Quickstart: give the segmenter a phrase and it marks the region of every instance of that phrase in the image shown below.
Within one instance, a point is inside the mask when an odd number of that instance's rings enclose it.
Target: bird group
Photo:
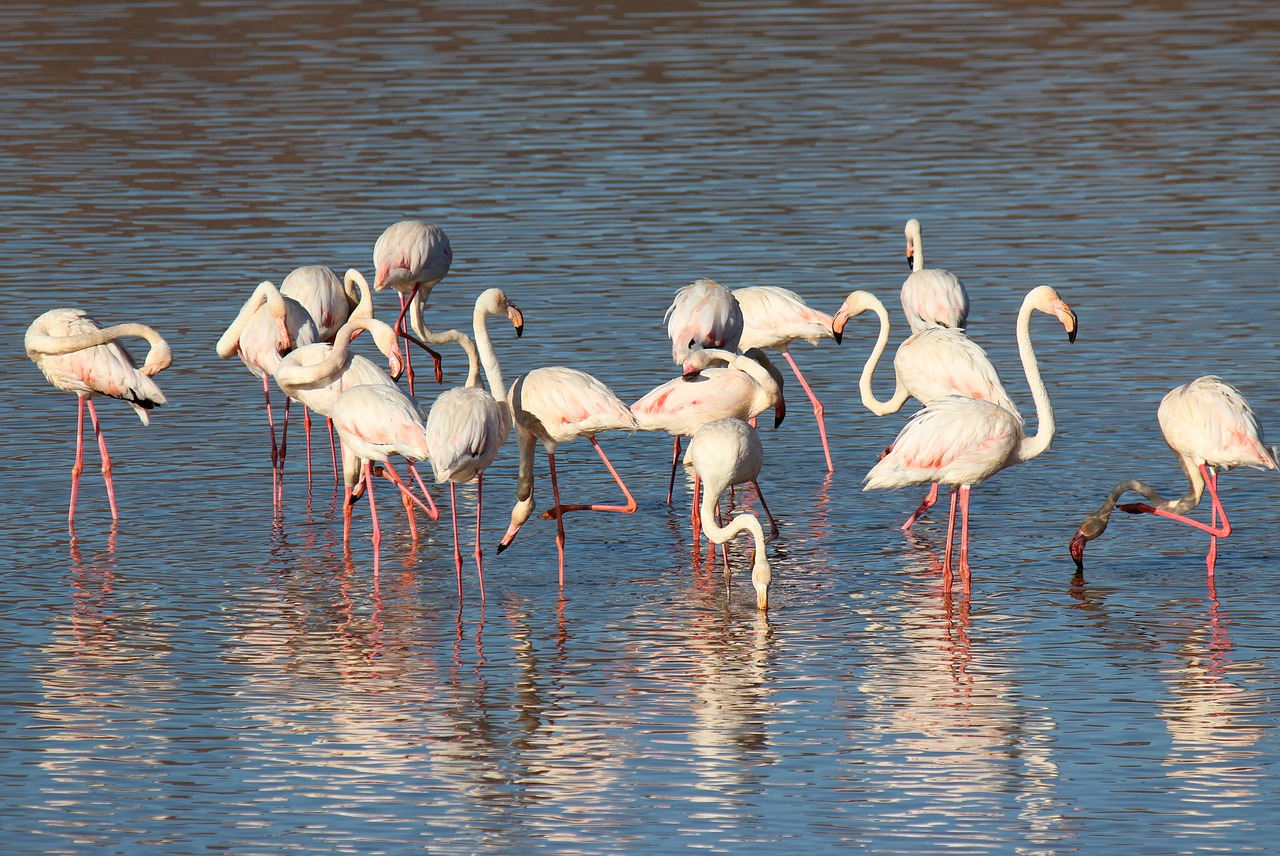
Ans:
[[[539,443],[548,456],[553,505],[542,517],[555,520],[560,584],[564,585],[565,515],[572,511],[635,512],[636,501],[596,438],[605,431],[663,431],[674,437],[669,503],[684,438],[690,438],[684,462],[694,472],[692,527],[718,545],[745,531],[754,539],[752,578],[758,609],[767,609],[771,579],[764,528],[754,515],[743,513],[722,525],[719,508],[726,492],[739,485],[753,484],[774,536],[779,532],[758,485],[764,457],[754,420],[773,409],[775,428],[786,416],[782,376],[764,350],[780,351],[813,407],[828,471],[834,471],[822,405],[788,349],[796,341],[841,343],[851,319],[870,311],[879,321],[878,336],[858,380],[862,404],[877,416],[898,412],[913,397],[921,406],[863,478],[864,490],[929,485],[928,493],[902,526],[907,530],[937,501],[940,484],[951,488],[943,573],[946,586],[957,568],[966,591],[969,586],[969,490],[1009,466],[1034,459],[1050,448],[1056,422],[1030,338],[1034,313],[1054,315],[1075,342],[1077,315],[1053,288],[1041,285],[1026,293],[1015,326],[1018,349],[1035,408],[1036,430],[1032,435],[985,351],[965,333],[970,300],[962,281],[947,270],[925,268],[921,224],[913,218],[904,227],[909,274],[899,295],[911,331],[894,355],[895,389],[887,400],[876,397],[873,376],[890,338],[890,318],[884,304],[869,291],[852,291],[833,316],[813,309],[794,291],[769,285],[730,289],[711,279],[699,279],[678,290],[664,318],[679,374],[629,405],[591,374],[565,366],[538,367],[506,385],[488,325],[489,316],[505,316],[520,336],[524,313],[501,289],[488,288],[475,300],[471,331],[432,331],[426,324],[427,300],[452,265],[452,247],[439,225],[409,219],[390,225],[374,243],[374,285],[353,267],[340,279],[327,266],[300,266],[277,285],[260,282],[215,346],[221,358],[237,356],[263,384],[270,434],[274,496],[280,501],[289,405],[294,400],[328,420],[335,475],[341,445],[345,542],[349,540],[352,506],[367,494],[376,563],[381,535],[374,498],[375,477],[385,477],[397,488],[416,539],[415,508],[438,520],[439,513],[415,462],[430,461],[437,484],[449,483],[456,575],[461,597],[463,557],[457,517],[457,485],[476,484],[475,562],[483,598],[482,498],[483,476],[514,429],[519,460],[515,500],[498,552],[508,549],[535,508],[533,458]],[[1069,553],[1081,569],[1085,544],[1104,533],[1114,509],[1177,519],[1211,534],[1207,572],[1214,573],[1218,540],[1232,531],[1217,494],[1217,472],[1242,466],[1275,469],[1278,462],[1244,396],[1217,376],[1204,376],[1169,392],[1159,407],[1159,424],[1190,482],[1185,496],[1169,501],[1146,483],[1132,479],[1119,483],[1070,540]],[[124,399],[147,425],[148,411],[167,402],[153,377],[172,363],[170,347],[152,327],[130,323],[103,328],[79,309],[53,309],[37,318],[26,332],[25,350],[54,386],[78,394],[79,415],[68,524],[73,533],[79,480],[84,464],[84,410],[89,409],[113,519],[118,518],[110,460],[92,398],[102,396]],[[555,455],[560,445],[582,436],[591,443],[623,495],[621,503],[562,504]],[[438,394],[428,406],[414,397],[415,375],[410,345],[431,356],[436,382],[441,381],[441,356],[432,346],[456,344],[468,358],[467,382]],[[393,325],[374,318],[373,293],[388,288],[399,293],[400,307]],[[351,351],[354,338],[367,332],[387,362],[385,367]],[[127,336],[146,339],[151,348],[140,369],[118,342]],[[271,404],[271,379],[286,396],[279,439]],[[1187,517],[1207,489],[1212,502],[1209,525]],[[392,456],[404,458],[413,484],[394,469]],[[1129,490],[1144,496],[1145,503],[1119,503]],[[958,558],[952,554],[958,516],[960,529]]]

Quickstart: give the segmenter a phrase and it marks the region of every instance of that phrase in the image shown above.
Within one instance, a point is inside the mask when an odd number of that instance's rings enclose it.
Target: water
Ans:
[[[8,853],[565,852],[776,851],[785,847],[894,853],[1265,852],[1280,818],[1272,474],[1228,473],[1222,491],[1236,533],[1222,544],[1215,587],[1205,585],[1205,536],[1155,519],[1117,519],[1075,579],[1065,542],[1114,481],[1136,475],[1177,494],[1180,474],[1156,427],[1155,408],[1168,388],[1212,371],[1235,383],[1276,433],[1273,272],[1278,11],[1265,4],[1078,4],[1055,9],[962,1],[909,9],[873,4],[433,4],[407,8],[231,3],[11,4],[0,11],[5,300],[4,506],[0,812]],[[525,310],[525,338],[494,328],[506,375],[556,363],[592,371],[630,401],[674,374],[660,319],[675,289],[694,278],[792,287],[830,313],[852,288],[872,289],[896,312],[907,217],[923,221],[928,262],[960,273],[975,301],[970,325],[1029,414],[1011,329],[1023,293],[1054,283],[1082,320],[1074,346],[1046,319],[1032,329],[1060,426],[1053,451],[974,490],[973,590],[944,593],[938,569],[946,517],[935,512],[909,536],[897,531],[920,492],[861,493],[859,480],[903,422],[861,409],[855,381],[876,330],[855,318],[843,344],[793,350],[825,404],[837,473],[826,476],[809,405],[793,381],[785,425],[765,430],[767,497],[781,520],[768,618],[756,614],[741,546],[730,586],[687,533],[687,488],[666,506],[666,436],[601,437],[642,506],[636,515],[571,515],[566,587],[558,589],[552,524],[534,518],[508,553],[495,554],[512,496],[511,450],[492,468],[485,493],[486,600],[469,565],[459,604],[447,526],[429,523],[414,546],[384,488],[386,534],[376,575],[363,505],[346,553],[321,431],[310,494],[295,428],[283,514],[273,519],[260,387],[237,361],[219,361],[212,346],[254,284],[311,263],[370,271],[371,246],[384,226],[408,215],[439,222],[452,238],[456,264],[432,297],[433,326],[464,326],[478,291],[499,285]],[[159,377],[172,402],[144,429],[123,405],[103,403],[123,518],[113,530],[91,451],[73,541],[64,530],[75,403],[47,385],[17,344],[30,319],[54,306],[80,306],[104,322],[145,320],[170,338],[178,362]],[[616,501],[591,448],[562,448],[563,489],[570,500]],[[446,382],[461,382],[462,358],[446,351]],[[464,526],[473,525],[474,491],[461,491]]]

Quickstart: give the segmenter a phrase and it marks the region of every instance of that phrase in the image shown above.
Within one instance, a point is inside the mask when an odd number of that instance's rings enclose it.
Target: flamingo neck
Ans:
[[[151,347],[141,371],[149,376],[153,375],[172,364],[172,353],[169,346],[155,329],[139,323],[125,323],[73,336],[59,337],[45,335],[28,339],[27,349],[46,355],[62,355],[109,343],[124,337],[138,337],[147,340]]]
[[[500,364],[488,332],[487,323],[488,310],[478,304],[473,313],[474,342],[478,352],[479,360],[491,393],[496,401],[506,402],[506,391],[501,372]],[[468,386],[479,386],[478,374],[472,372],[468,379]]]
[[[868,303],[879,319],[880,329],[876,344],[864,366],[859,383],[862,404],[877,416],[887,415],[899,411],[908,397],[908,393],[898,378],[892,399],[884,403],[875,397],[873,390],[873,380],[875,369],[887,346],[890,333],[890,323],[888,313],[882,302],[871,296]]]
[[[703,530],[709,539],[716,544],[722,544],[744,531],[751,534],[754,544],[754,555],[752,582],[757,594],[757,607],[762,610],[768,607],[768,589],[771,582],[771,571],[765,551],[765,536],[759,520],[753,515],[744,513],[736,516],[726,526],[720,526],[716,520],[716,507],[724,488],[714,491],[704,478],[704,494],[700,504],[700,516]]]
[[[1056,423],[1053,408],[1039,370],[1038,362],[1032,345],[1030,333],[1030,321],[1033,310],[1032,297],[1030,293],[1024,300],[1017,319],[1017,342],[1026,377],[1031,390],[1037,417],[1037,432],[1031,437],[1024,436],[1014,453],[1018,461],[1027,461],[1039,456],[1050,448],[1056,429]]]
[[[284,298],[271,281],[263,281],[255,289],[216,345],[217,354],[225,360],[239,353],[240,337],[258,310],[265,304],[270,313],[282,326],[287,316],[287,306]]]
[[[344,278],[344,291],[348,300],[353,306],[349,314],[348,318],[365,317],[372,318],[374,314],[372,292],[364,276],[357,270],[353,268],[348,270]]]

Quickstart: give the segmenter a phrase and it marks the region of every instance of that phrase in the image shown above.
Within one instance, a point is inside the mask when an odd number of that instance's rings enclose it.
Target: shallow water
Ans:
[[[1065,543],[1113,482],[1135,475],[1177,494],[1181,475],[1156,426],[1155,409],[1167,389],[1209,372],[1238,385],[1268,428],[1276,422],[1273,260],[1279,11],[1257,4],[1076,4],[1057,10],[976,1],[904,9],[870,4],[434,4],[413,8],[232,3],[24,4],[1,8],[3,256],[9,263],[7,407],[0,411],[7,567],[0,638],[0,811],[8,853],[569,852],[771,851],[787,846],[894,853],[1265,852],[1280,816],[1273,473],[1231,472],[1221,483],[1235,533],[1222,543],[1215,586],[1205,584],[1203,535],[1158,519],[1117,519],[1076,578]],[[661,320],[675,288],[704,275],[733,286],[783,284],[830,313],[852,288],[872,289],[897,313],[906,218],[922,219],[928,263],[958,272],[974,298],[970,326],[1030,416],[1011,328],[1023,293],[1053,283],[1081,317],[1075,345],[1045,318],[1032,329],[1060,428],[1052,452],[973,491],[973,589],[944,592],[939,569],[947,519],[936,511],[909,536],[897,530],[921,491],[860,492],[860,479],[904,421],[863,410],[855,382],[876,330],[866,317],[853,321],[843,343],[793,351],[825,405],[836,473],[826,475],[809,404],[788,373],[788,420],[763,431],[766,495],[780,522],[769,616],[757,615],[741,545],[730,586],[687,529],[687,487],[665,505],[669,437],[601,437],[641,505],[636,515],[570,515],[567,584],[557,586],[553,524],[535,518],[500,557],[516,462],[508,448],[485,479],[485,601],[469,563],[459,603],[447,525],[426,523],[415,546],[383,488],[384,538],[376,571],[363,504],[348,552],[321,429],[311,490],[294,427],[282,514],[273,517],[261,388],[237,360],[219,361],[212,346],[254,284],[311,263],[371,271],[371,245],[385,226],[408,215],[441,223],[453,242],[455,266],[432,295],[433,327],[464,326],[482,288],[502,286],[526,313],[524,338],[493,326],[507,379],[538,365],[565,364],[595,373],[629,402],[675,374]],[[48,386],[17,344],[30,319],[54,306],[80,306],[103,322],[146,321],[170,338],[178,362],[158,378],[172,401],[144,429],[122,404],[102,403],[123,517],[113,529],[91,450],[73,540],[65,530],[75,399]],[[566,497],[613,502],[615,488],[583,442],[559,452]],[[474,523],[474,488],[459,492],[465,534]],[[461,355],[445,352],[446,383],[462,382]]]

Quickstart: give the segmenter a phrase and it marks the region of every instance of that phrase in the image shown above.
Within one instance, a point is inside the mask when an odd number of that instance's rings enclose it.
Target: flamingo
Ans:
[[[639,427],[635,415],[605,384],[586,372],[562,366],[537,368],[514,381],[509,392],[520,455],[517,500],[512,510],[510,526],[498,546],[499,554],[509,547],[534,508],[533,485],[533,461],[536,441],[541,442],[548,457],[554,505],[547,514],[557,522],[556,542],[559,560],[559,585],[564,585],[565,539],[563,516],[567,511],[588,510],[631,514],[637,509],[637,503],[596,439],[596,434],[609,430],[635,431]],[[584,436],[588,438],[626,498],[625,505],[594,504],[561,505],[555,455],[559,445]]]
[[[1207,556],[1207,574],[1212,582],[1215,570],[1218,538],[1228,537],[1232,530],[1217,493],[1217,472],[1243,466],[1265,469],[1277,469],[1276,452],[1265,445],[1261,428],[1250,406],[1237,389],[1214,375],[1200,377],[1167,393],[1159,406],[1158,419],[1164,438],[1177,457],[1189,483],[1188,491],[1178,500],[1165,500],[1154,488],[1136,478],[1117,483],[1099,509],[1084,520],[1068,546],[1079,571],[1083,569],[1083,554],[1087,542],[1099,537],[1106,529],[1114,507],[1133,514],[1148,513],[1179,521],[1211,534],[1210,547]],[[1207,525],[1184,515],[1198,506],[1206,487],[1211,497],[1211,522]],[[1116,505],[1118,498],[1128,491],[1139,493],[1151,503],[1129,503]]]
[[[1056,428],[1052,406],[1040,374],[1030,335],[1030,321],[1033,310],[1054,315],[1062,322],[1072,343],[1077,333],[1077,316],[1052,287],[1042,285],[1029,291],[1022,304],[1016,326],[1020,356],[1035,403],[1038,425],[1035,435],[1026,437],[1022,419],[1011,411],[985,400],[960,396],[946,396],[932,400],[904,426],[890,449],[864,478],[864,490],[892,488],[934,481],[953,486],[943,571],[946,584],[950,582],[957,496],[961,504],[962,520],[960,567],[965,590],[969,589],[970,573],[968,558],[968,509],[970,488],[1010,466],[1037,458],[1049,448]]]
[[[380,462],[382,473],[400,489],[412,524],[413,519],[410,502],[417,504],[434,520],[439,516],[434,507],[429,507],[416,498],[389,463],[390,455],[399,454],[411,463],[428,457],[425,428],[416,402],[395,386],[376,383],[350,387],[338,395],[332,406],[331,417],[341,439],[345,488],[344,511],[344,544],[348,543],[353,502],[364,492],[368,492],[376,568],[381,539],[373,490],[374,465]]]
[[[152,327],[136,323],[126,323],[104,328],[80,309],[61,308],[45,312],[33,321],[25,334],[24,345],[27,354],[53,386],[78,395],[78,414],[76,450],[68,515],[68,530],[74,532],[74,517],[80,477],[83,470],[84,412],[87,405],[101,458],[101,468],[113,521],[118,519],[110,459],[93,400],[98,395],[121,399],[136,411],[143,425],[149,425],[149,410],[168,402],[152,377],[172,364],[171,348]],[[151,345],[141,370],[136,368],[133,359],[116,340],[126,337],[142,337]]]
[[[862,404],[878,416],[898,412],[909,398],[916,398],[922,405],[945,395],[958,395],[985,400],[1018,414],[1017,408],[1006,391],[995,368],[982,348],[961,331],[942,327],[926,327],[912,334],[899,346],[894,358],[896,388],[888,402],[877,399],[873,391],[874,372],[889,340],[889,319],[887,311],[879,299],[867,291],[854,291],[849,294],[832,320],[832,331],[837,343],[842,342],[844,330],[849,319],[871,309],[880,319],[880,334],[859,378]],[[938,499],[938,484],[933,482],[927,495],[901,528],[907,531]]]
[[[901,287],[901,302],[913,333],[929,326],[940,326],[959,330],[966,326],[969,309],[969,297],[961,281],[952,272],[942,269],[925,269],[921,229],[919,221],[913,218],[907,221],[905,228],[907,262],[913,270]]]
[[[672,344],[672,357],[677,365],[685,365],[693,352],[705,348],[721,349],[733,352],[738,349],[744,326],[743,311],[731,290],[713,280],[703,277],[678,290],[664,317]]]
[[[698,479],[705,483],[705,491],[700,507],[701,524],[712,543],[723,544],[742,531],[750,532],[754,539],[752,582],[755,589],[758,610],[767,611],[771,572],[765,552],[765,536],[759,520],[753,515],[745,513],[737,515],[727,526],[721,527],[716,520],[717,505],[724,492],[731,486],[748,482],[757,483],[763,460],[763,449],[756,430],[742,419],[729,417],[714,420],[704,425],[695,432],[689,446],[690,463]],[[726,556],[726,576],[728,571]]]
[[[398,221],[386,228],[375,242],[373,257],[375,272],[374,287],[378,292],[389,286],[400,293],[401,311],[393,326],[401,334],[406,334],[405,315],[416,300],[425,305],[433,288],[449,271],[452,260],[452,251],[448,238],[439,226],[416,219]],[[412,365],[407,368],[411,395],[413,391],[414,376]],[[437,362],[437,383],[440,370]]]
[[[753,286],[733,290],[733,294],[742,309],[744,326],[739,345],[743,350],[754,348],[774,348],[782,353],[811,402],[818,427],[828,471],[835,472],[826,432],[823,406],[804,377],[788,347],[799,338],[816,347],[823,338],[833,338],[832,317],[808,306],[803,299],[793,291],[775,286]]]
[[[217,343],[216,351],[223,360],[238,356],[251,373],[262,380],[271,437],[271,458],[274,478],[283,467],[285,451],[285,438],[283,434],[277,447],[270,397],[269,377],[273,375],[283,355],[295,348],[313,343],[319,339],[314,321],[304,307],[294,299],[284,295],[269,281],[263,281],[256,288]],[[285,411],[287,424],[288,398]]]
[[[675,451],[667,502],[671,502],[676,464],[679,460],[682,437],[691,436],[706,423],[719,418],[732,417],[748,420],[771,408],[775,411],[774,428],[782,424],[786,411],[781,375],[762,351],[753,348],[741,356],[719,349],[705,349],[691,355],[687,364],[688,373],[662,384],[631,405],[640,431],[665,431],[675,437]],[[706,367],[715,360],[726,362],[726,367]],[[776,532],[776,524],[770,514],[771,524]]]
[[[484,597],[482,555],[480,541],[483,475],[509,437],[512,424],[512,413],[507,401],[500,365],[487,329],[487,315],[506,315],[514,326],[518,337],[524,332],[522,311],[500,289],[491,288],[478,295],[473,312],[474,340],[490,391],[484,390],[472,370],[468,385],[447,390],[438,397],[429,410],[426,425],[427,442],[436,483],[449,482],[455,550],[455,564],[461,586],[462,560],[457,523],[456,484],[474,482],[477,486],[475,558],[483,602]]]

